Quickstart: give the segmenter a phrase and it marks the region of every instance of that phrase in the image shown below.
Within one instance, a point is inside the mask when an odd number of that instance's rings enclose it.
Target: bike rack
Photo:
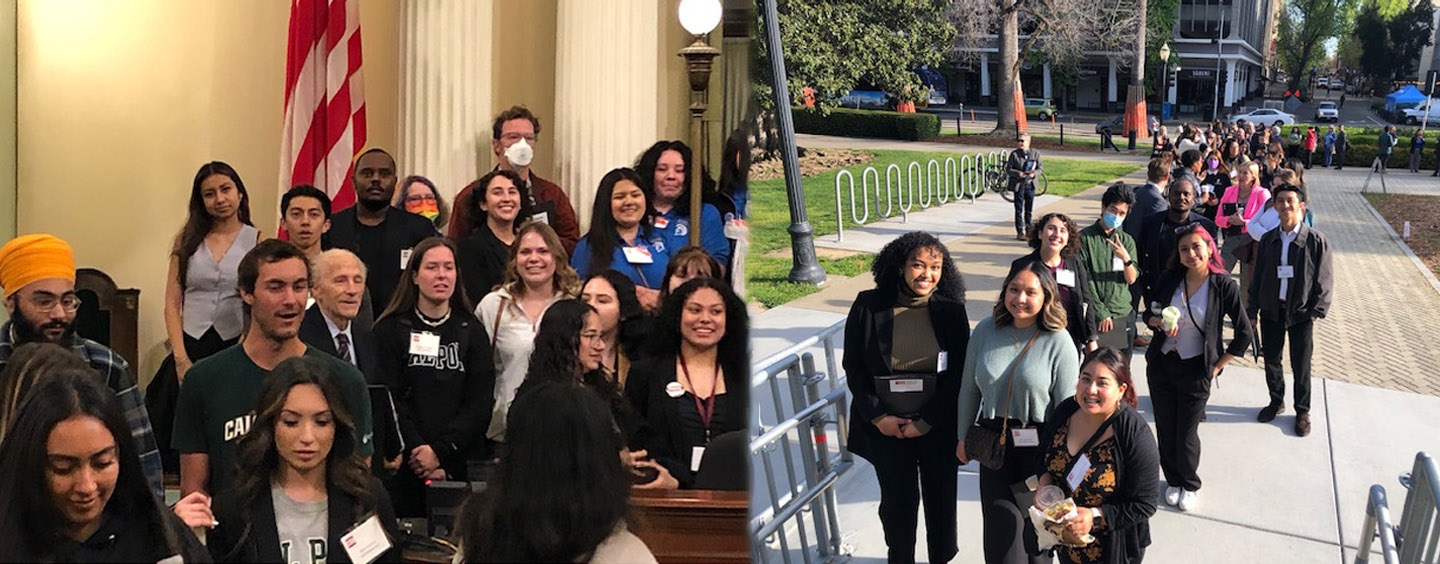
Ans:
[[[917,202],[922,210],[967,198],[971,204],[987,190],[986,179],[988,174],[1002,166],[1007,154],[999,150],[947,157],[942,161],[934,159],[887,165],[882,172],[874,166],[867,166],[861,172],[860,190],[857,198],[854,174],[851,170],[840,170],[835,177],[836,217],[837,227],[835,242],[843,242],[845,203],[843,196],[847,185],[850,198],[850,217],[854,224],[863,225],[870,219],[872,195],[876,215],[881,219],[892,218],[898,206],[901,222],[908,222],[908,214],[914,210]]]

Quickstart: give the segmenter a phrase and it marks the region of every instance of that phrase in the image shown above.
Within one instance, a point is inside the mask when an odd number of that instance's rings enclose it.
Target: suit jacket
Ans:
[[[1131,207],[1129,213],[1122,223],[1122,229],[1138,241],[1140,228],[1143,221],[1154,214],[1168,211],[1169,205],[1160,187],[1153,183],[1148,182],[1134,190],[1135,203]],[[1198,192],[1198,183],[1195,188]]]
[[[1253,341],[1253,330],[1247,317],[1243,315],[1238,284],[1228,274],[1215,274],[1211,273],[1207,281],[1209,285],[1206,316],[1202,324],[1205,343],[1204,356],[1207,375],[1213,371],[1213,367],[1225,352],[1239,357],[1244,354]],[[1157,282],[1143,318],[1148,323],[1150,319],[1160,315],[1164,308],[1170,305],[1183,308],[1183,304],[1170,304],[1175,292],[1184,281],[1185,275],[1183,270],[1168,270]],[[1147,363],[1158,363],[1163,355],[1162,348],[1169,338],[1165,332],[1157,330],[1146,352]],[[1227,347],[1221,340],[1225,316],[1229,316],[1234,326],[1234,337]],[[1150,306],[1158,302],[1159,311]]]
[[[309,308],[306,312],[299,329],[299,337],[306,344],[338,358],[339,354],[335,342],[330,333],[324,316],[318,303]],[[352,336],[352,344],[356,357],[356,365],[369,383],[375,383],[379,368],[376,357],[374,340],[369,328],[362,327],[352,321],[350,332]]]
[[[277,519],[270,490],[266,488],[247,508],[232,496],[222,497],[215,507],[215,515],[220,525],[207,532],[207,547],[216,562],[281,562],[279,535],[276,526]],[[355,498],[332,486],[328,492],[327,562],[335,564],[352,562],[340,539],[353,526],[359,523],[359,516],[355,515]],[[367,490],[377,497],[375,511],[392,543],[392,548],[378,558],[377,562],[401,562],[402,551],[398,543],[402,539],[395,514],[388,495],[377,479],[368,476]],[[244,542],[240,543],[242,511],[248,514],[252,529]]]
[[[854,301],[845,327],[843,367],[852,397],[850,408],[849,451],[868,459],[873,455],[882,455],[883,441],[887,440],[871,422],[885,413],[875,389],[874,377],[891,374],[892,341],[894,321],[895,291],[866,290],[860,293]],[[957,440],[958,397],[970,332],[970,327],[963,302],[932,295],[928,307],[937,342],[947,354],[947,369],[939,373],[936,380],[936,393],[920,411],[920,418],[931,426],[930,434],[952,447]]]
[[[1088,283],[1088,273],[1080,257],[1076,254],[1065,258],[1062,263],[1064,269],[1074,272],[1076,276],[1076,285],[1070,288],[1071,303],[1064,304],[1069,320],[1067,330],[1080,349],[1089,340],[1098,338],[1098,323],[1090,306]],[[1013,261],[1009,274],[1013,274],[1030,263],[1041,260],[1037,251]]]

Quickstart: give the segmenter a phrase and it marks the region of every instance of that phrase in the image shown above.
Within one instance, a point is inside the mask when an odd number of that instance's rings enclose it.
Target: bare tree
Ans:
[[[1127,63],[1143,67],[1143,52],[1138,61],[1133,58],[1137,32],[1144,23],[1144,14],[1137,5],[1141,0],[953,0],[952,18],[957,30],[956,53],[961,60],[978,61],[980,53],[976,48],[992,45],[998,46],[1001,68],[996,95],[999,106],[995,133],[1012,135],[1016,132],[1015,101],[1024,97],[1014,95],[1019,89],[1018,80],[1022,62],[1035,54],[1054,64],[1063,66],[1074,65],[1084,58],[1087,52],[1123,52],[1128,54]],[[1026,36],[1023,45],[1019,39],[1023,30]]]

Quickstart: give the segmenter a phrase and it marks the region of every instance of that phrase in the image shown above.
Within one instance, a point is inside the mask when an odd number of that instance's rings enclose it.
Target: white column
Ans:
[[[1166,78],[1169,82],[1166,95],[1167,99],[1172,105],[1171,115],[1173,116],[1177,110],[1175,107],[1178,87],[1178,71],[1172,66],[1166,68]],[[1170,72],[1174,72],[1174,77],[1170,78]]]
[[[1231,106],[1235,103],[1236,99],[1235,85],[1237,84],[1236,75],[1236,59],[1231,59],[1225,62],[1227,71],[1226,74],[1227,78],[1226,83],[1222,86],[1224,93],[1223,105],[1227,107]]]
[[[1108,68],[1108,96],[1107,101],[1113,104],[1118,102],[1117,71],[1116,60],[1112,57],[1107,58]]]
[[[991,79],[989,69],[989,59],[988,54],[982,53],[980,60],[981,92],[981,96],[991,96]]]
[[[492,85],[493,0],[404,0],[402,4],[400,78],[400,143],[397,154],[399,175],[420,174],[432,180],[448,201],[489,165],[490,117]]]
[[[1044,99],[1052,99],[1052,92],[1051,67],[1049,63],[1044,63],[1042,71],[1042,91]]]
[[[557,182],[570,198],[583,229],[588,226],[592,204],[599,179],[612,168],[632,166],[639,153],[659,139],[656,93],[660,89],[656,52],[675,53],[685,45],[659,45],[659,25],[680,26],[678,18],[660,23],[659,0],[631,0],[609,3],[601,10],[586,0],[559,0],[557,12],[556,80],[554,134]],[[664,64],[683,68],[684,62],[678,55],[664,57]],[[711,91],[711,104],[721,103],[724,93]],[[716,59],[717,71],[722,61]]]

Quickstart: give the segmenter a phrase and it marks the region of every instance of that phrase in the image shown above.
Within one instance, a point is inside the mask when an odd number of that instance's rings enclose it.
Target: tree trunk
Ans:
[[[999,84],[995,94],[998,104],[995,134],[1017,135],[1016,110],[1014,93],[1018,87],[1018,74],[1019,70],[1018,59],[1019,52],[1018,33],[1018,10],[1017,3],[1021,0],[1003,0],[1004,8],[998,46],[1000,58],[999,73]]]
[[[1146,64],[1146,43],[1147,1],[1137,2],[1139,14],[1138,18],[1141,23],[1136,34],[1134,61],[1132,68],[1130,84],[1127,90],[1126,117],[1125,121],[1127,137],[1133,135],[1139,139],[1149,139],[1148,119],[1146,109],[1144,89],[1144,75]]]

